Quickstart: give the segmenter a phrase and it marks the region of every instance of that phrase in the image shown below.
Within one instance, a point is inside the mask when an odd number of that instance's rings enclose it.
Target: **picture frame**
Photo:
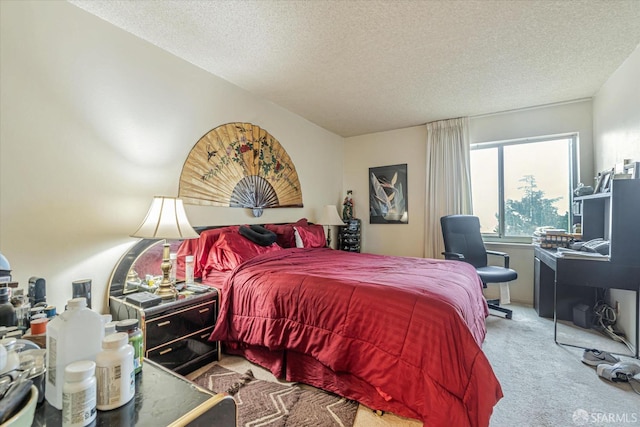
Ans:
[[[604,193],[609,192],[611,187],[611,183],[613,174],[613,171],[609,171],[609,172],[604,174],[602,188],[601,192]]]
[[[370,224],[408,224],[407,164],[393,165],[369,168],[369,200]]]
[[[601,192],[603,181],[603,177],[602,173],[598,173],[598,174],[596,177],[595,185],[594,186],[594,190],[593,194],[596,194]]]
[[[613,171],[613,169],[609,169],[601,172],[598,175],[595,188],[594,189],[594,194],[601,193],[605,193],[610,190]]]

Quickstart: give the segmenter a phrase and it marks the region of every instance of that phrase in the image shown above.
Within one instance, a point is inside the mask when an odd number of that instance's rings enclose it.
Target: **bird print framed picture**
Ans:
[[[393,165],[369,168],[369,186],[370,224],[408,224],[407,171],[407,164]]]

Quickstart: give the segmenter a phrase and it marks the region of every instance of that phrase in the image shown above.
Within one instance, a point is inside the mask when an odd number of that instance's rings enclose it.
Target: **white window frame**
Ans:
[[[568,139],[569,159],[569,180],[567,192],[569,199],[568,207],[569,211],[569,219],[573,219],[573,189],[575,189],[579,180],[578,159],[578,154],[579,134],[576,132],[535,137],[530,137],[497,141],[476,143],[470,144],[470,151],[475,150],[493,148],[498,148],[498,195],[499,209],[498,233],[482,233],[483,240],[490,242],[521,243],[531,243],[531,237],[525,236],[505,236],[505,223],[504,219],[505,211],[504,188],[504,161],[503,148],[507,146],[528,143],[537,143],[563,139]]]

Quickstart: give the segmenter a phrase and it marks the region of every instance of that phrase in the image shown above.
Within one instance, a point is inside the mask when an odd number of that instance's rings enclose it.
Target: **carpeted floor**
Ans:
[[[502,386],[505,397],[495,406],[490,427],[515,427],[629,426],[640,425],[640,395],[634,393],[629,384],[609,382],[598,377],[594,368],[581,363],[582,349],[554,344],[552,320],[538,317],[533,308],[511,304],[514,311],[513,319],[507,320],[497,316],[490,316],[487,320],[487,335],[483,348]],[[569,342],[606,350],[624,352],[627,348],[598,334],[570,325],[562,325],[558,331],[562,342]],[[381,416],[374,414],[372,410],[360,404],[353,427],[417,427],[423,425],[419,421],[400,417],[388,413]],[[219,364],[238,373],[251,369],[257,378],[267,381],[278,382],[269,372],[238,357],[224,356]],[[209,368],[205,367],[189,375],[192,379]],[[624,361],[640,362],[630,357],[620,357]]]
[[[538,317],[533,308],[514,306],[514,315],[511,322],[492,315],[487,320],[487,335],[483,348],[503,388],[504,398],[495,406],[490,426],[502,427],[513,426],[528,426],[545,427],[590,425],[607,426],[640,425],[640,396],[633,391],[628,383],[612,383],[597,376],[594,368],[582,363],[581,358],[584,350],[555,344],[553,338],[553,320]],[[559,329],[560,341],[613,351],[628,352],[627,348],[595,332],[582,329],[573,325],[562,325]],[[630,357],[621,357],[622,360],[640,362]]]

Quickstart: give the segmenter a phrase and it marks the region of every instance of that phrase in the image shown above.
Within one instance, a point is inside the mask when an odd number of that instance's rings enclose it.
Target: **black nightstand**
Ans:
[[[356,218],[345,221],[345,225],[339,227],[338,238],[338,249],[343,251],[360,252],[361,248],[361,220]]]
[[[218,291],[214,288],[204,293],[190,295],[185,298],[172,301],[163,301],[154,307],[142,308],[125,301],[123,297],[110,296],[109,300],[110,312],[114,321],[135,318],[139,320],[144,339],[144,353],[146,357],[163,366],[180,374],[186,374],[212,361],[219,359],[219,343],[207,341],[217,321],[219,306]]]

